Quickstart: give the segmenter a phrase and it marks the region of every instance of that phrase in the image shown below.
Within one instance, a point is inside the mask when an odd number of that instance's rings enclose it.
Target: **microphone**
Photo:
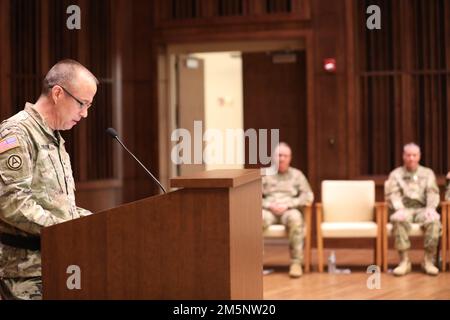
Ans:
[[[167,193],[163,186],[162,185],[154,176],[137,158],[132,152],[128,150],[128,149],[122,142],[119,138],[117,133],[115,129],[110,127],[106,131],[107,134],[118,141],[123,148],[135,159],[146,172],[157,184],[163,192],[163,193]]]

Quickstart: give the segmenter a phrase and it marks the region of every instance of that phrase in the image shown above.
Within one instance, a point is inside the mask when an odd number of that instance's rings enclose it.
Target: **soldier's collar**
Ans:
[[[32,117],[43,130],[47,135],[57,142],[59,142],[57,136],[58,132],[50,128],[41,115],[34,107],[34,104],[27,102],[26,102],[24,110]]]
[[[278,175],[284,177],[289,176],[291,173],[291,167],[287,167],[289,168],[284,172],[282,172],[278,171]]]
[[[60,145],[61,144],[65,144],[65,141],[61,134],[59,130],[55,130],[55,135]]]
[[[404,170],[409,173],[414,174],[415,174],[419,171],[420,165],[415,169],[417,170],[411,171],[406,168],[406,166],[404,166]]]
[[[420,167],[419,165],[415,171],[409,171],[404,165],[404,171],[406,176],[415,177],[413,176],[418,176],[419,171]]]

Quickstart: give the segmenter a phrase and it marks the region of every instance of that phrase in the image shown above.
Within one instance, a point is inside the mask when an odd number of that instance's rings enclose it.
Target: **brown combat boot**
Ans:
[[[291,263],[289,271],[289,276],[292,278],[297,278],[301,277],[303,273],[302,271],[302,267],[301,263],[297,262],[292,262],[294,263]]]
[[[407,251],[401,251],[399,252],[401,261],[400,262],[398,266],[393,270],[393,274],[396,276],[401,276],[405,275],[410,272],[411,272],[411,261],[410,261],[408,256]]]
[[[432,252],[426,251],[425,254],[424,258],[424,262],[422,263],[422,267],[426,274],[435,276],[438,275],[439,271],[439,270],[434,264],[434,253]]]

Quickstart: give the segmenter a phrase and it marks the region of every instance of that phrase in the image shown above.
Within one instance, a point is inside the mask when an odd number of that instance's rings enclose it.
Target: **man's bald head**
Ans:
[[[285,171],[286,173],[289,168],[291,161],[292,157],[292,153],[291,149],[287,143],[283,142],[280,142],[274,151],[275,160],[278,164],[278,169],[279,173],[284,173]]]
[[[404,165],[408,171],[412,171],[412,172],[416,171],[419,165],[420,160],[421,156],[420,148],[417,144],[413,143],[409,143],[404,145],[403,150],[403,159]]]
[[[98,80],[88,69],[78,62],[74,60],[67,59],[59,62],[52,67],[48,72],[43,82],[43,87],[41,95],[35,105],[36,110],[40,113],[50,128],[54,130],[69,130],[74,126],[83,118],[88,117],[88,109],[92,106],[97,90]]]
[[[86,81],[92,81],[96,85],[100,84],[98,80],[85,66],[74,60],[70,59],[65,59],[55,64],[48,72],[43,82],[42,95],[47,95],[50,93],[52,86],[59,85],[64,87],[70,89],[77,86],[79,80]]]
[[[408,152],[406,151],[411,150],[416,151],[420,153],[421,151],[419,145],[415,144],[417,143],[412,142],[410,143],[408,143],[403,146],[403,152]]]

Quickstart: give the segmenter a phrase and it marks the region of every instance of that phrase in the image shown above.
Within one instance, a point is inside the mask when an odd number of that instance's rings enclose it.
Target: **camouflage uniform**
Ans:
[[[75,186],[69,156],[65,150],[63,139],[58,131],[53,131],[31,104],[27,103],[24,110],[1,123],[0,128],[0,233],[26,237],[39,236],[42,228],[91,214],[88,210],[76,207],[74,194]],[[40,250],[36,251],[0,244],[0,293],[6,298],[41,299],[41,261]]]
[[[290,253],[292,262],[296,262],[303,263],[304,224],[301,212],[302,207],[313,202],[314,197],[313,193],[305,176],[300,170],[290,167],[287,172],[263,177],[262,185],[263,189],[262,191],[263,197],[262,203],[263,211],[263,228],[267,229],[271,224],[282,223],[288,228],[289,236]],[[273,214],[268,208],[274,202],[288,206],[288,210],[284,212],[281,216]]]
[[[390,173],[386,186],[385,194],[388,202],[390,213],[394,212],[401,209],[405,210],[406,217],[405,221],[396,219],[395,216],[391,216],[390,220],[393,224],[393,233],[395,237],[395,246],[398,251],[407,251],[410,247],[409,232],[411,227],[411,223],[420,223],[425,232],[424,246],[426,251],[434,254],[436,251],[441,230],[441,224],[439,220],[426,221],[425,212],[427,208],[436,209],[440,201],[439,190],[437,185],[435,176],[432,170],[423,166],[419,166],[415,172],[410,172],[404,167],[399,167]]]

